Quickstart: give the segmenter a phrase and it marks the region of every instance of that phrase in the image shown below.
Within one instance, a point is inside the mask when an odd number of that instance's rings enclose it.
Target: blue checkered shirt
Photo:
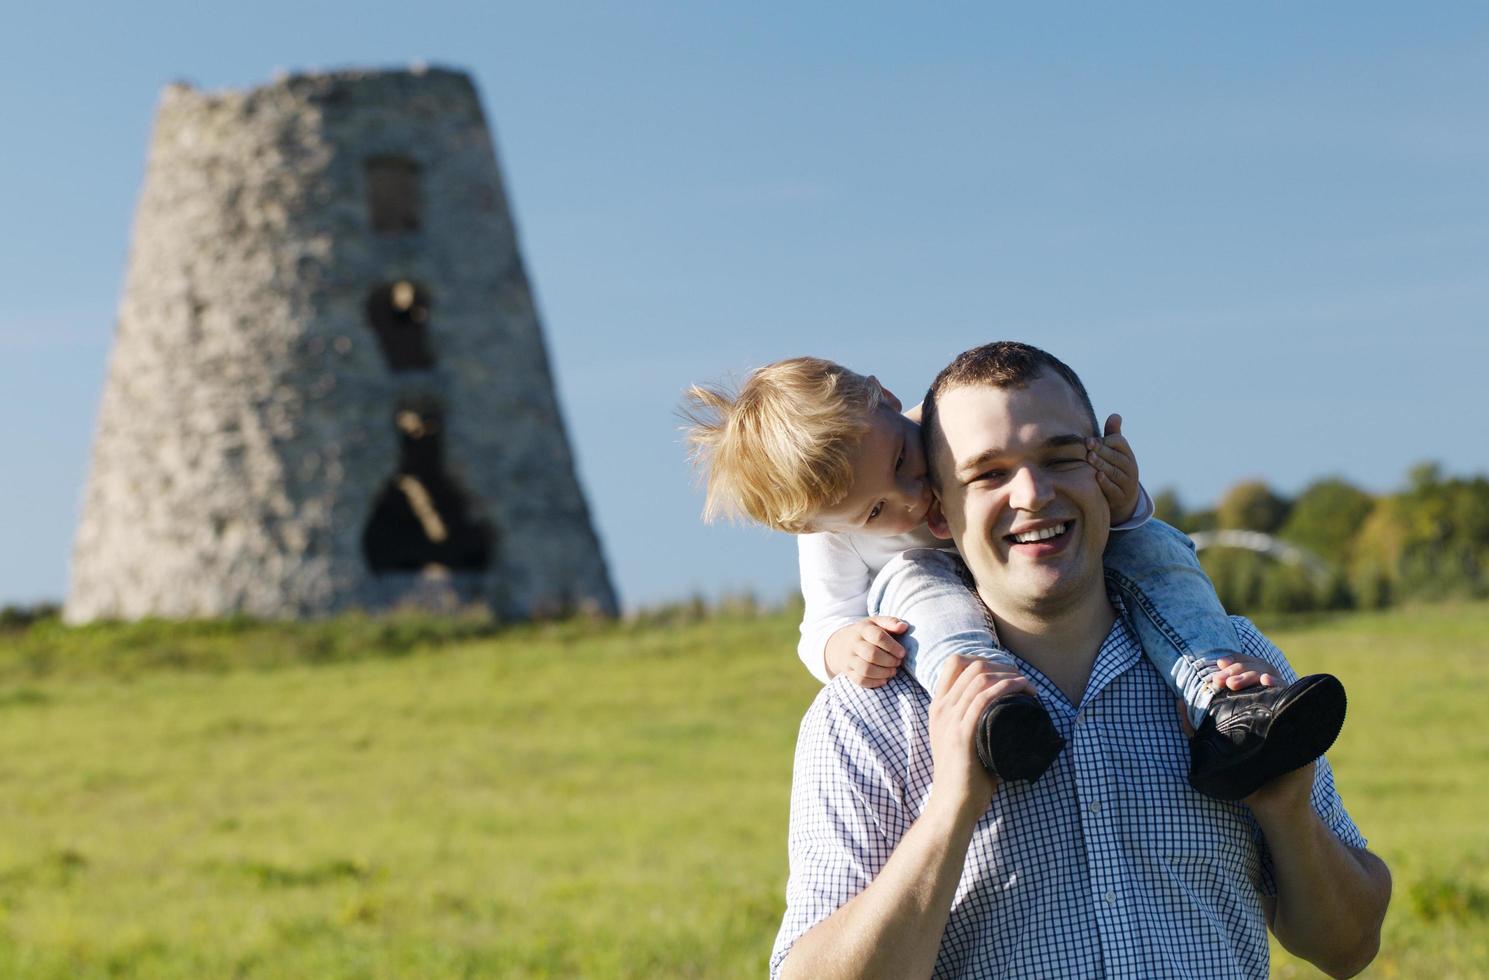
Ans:
[[[1022,665],[1068,746],[1038,783],[1005,783],[976,827],[935,965],[935,977],[1267,977],[1270,954],[1261,897],[1276,894],[1269,852],[1249,809],[1200,796],[1187,783],[1188,750],[1172,694],[1120,617],[1100,649],[1081,703],[1073,708],[1060,690],[1026,663]],[[797,747],[790,819],[790,873],[786,914],[769,964],[774,978],[796,939],[870,885],[928,800],[933,775],[928,730],[929,695],[902,671],[882,688],[867,691],[840,677],[824,688],[804,718]],[[1366,844],[1338,798],[1329,764],[1319,761],[1312,793],[1313,807],[1343,843],[1360,849]],[[1290,681],[1296,678],[1279,651],[1245,619],[1233,618],[1246,653],[1275,664]]]

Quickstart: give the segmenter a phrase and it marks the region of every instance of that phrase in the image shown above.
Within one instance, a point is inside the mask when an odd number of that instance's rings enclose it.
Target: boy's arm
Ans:
[[[804,608],[797,653],[811,674],[824,684],[839,673],[849,673],[860,686],[877,687],[894,675],[904,657],[904,649],[894,637],[907,629],[905,623],[888,616],[868,617],[867,602],[874,572],[845,536],[833,533],[798,535],[798,551]]]
[[[804,604],[798,648],[799,657],[812,675],[825,684],[835,674],[828,661],[829,645],[840,633],[839,643],[848,638],[848,631],[864,621],[868,614],[867,603],[873,572],[850,542],[842,535],[831,533],[797,535],[800,581]]]
[[[880,687],[895,675],[905,659],[906,649],[898,638],[906,632],[908,625],[905,621],[886,615],[872,615],[835,631],[826,642],[824,658],[828,674],[833,677],[846,674],[859,686],[870,689]]]

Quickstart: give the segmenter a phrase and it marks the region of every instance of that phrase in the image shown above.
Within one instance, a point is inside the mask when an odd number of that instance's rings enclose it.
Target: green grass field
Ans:
[[[351,620],[295,627],[233,623],[64,630],[50,623],[0,637],[0,977],[760,977],[784,901],[786,812],[795,728],[816,687],[794,658],[795,628],[789,614],[672,623],[562,624],[491,633],[478,624]],[[1396,876],[1383,950],[1368,976],[1489,977],[1489,605],[1462,605],[1264,625],[1301,668],[1338,672],[1351,692],[1351,715],[1334,758],[1346,804]],[[1279,955],[1277,976],[1313,975]]]

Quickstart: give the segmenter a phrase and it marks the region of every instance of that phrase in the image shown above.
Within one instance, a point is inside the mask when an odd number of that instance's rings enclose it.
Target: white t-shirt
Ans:
[[[852,532],[820,532],[797,536],[801,591],[805,602],[797,654],[812,675],[825,684],[830,680],[825,661],[825,645],[833,633],[866,617],[868,592],[877,573],[895,556],[909,549],[932,548],[955,551],[951,541],[935,537],[925,525],[894,536],[876,536]],[[1133,530],[1151,519],[1155,508],[1145,489],[1140,486],[1138,504],[1130,520],[1112,527],[1113,531]]]

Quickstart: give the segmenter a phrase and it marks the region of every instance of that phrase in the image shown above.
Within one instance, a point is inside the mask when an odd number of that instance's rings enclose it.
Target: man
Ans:
[[[804,720],[797,753],[791,820],[792,871],[786,916],[771,964],[781,977],[1056,976],[1266,976],[1269,926],[1285,947],[1336,976],[1352,976],[1374,958],[1391,884],[1386,866],[1370,852],[1339,801],[1326,760],[1279,777],[1238,804],[1203,798],[1186,784],[1187,742],[1164,679],[1145,660],[1104,583],[1101,561],[1111,515],[1081,446],[1098,431],[1085,389],[1067,366],[1036,348],[1002,342],[966,352],[938,376],[925,402],[924,436],[937,497],[930,528],[956,543],[1002,640],[1027,669],[1017,673],[980,661],[959,661],[944,673],[933,700],[902,677],[871,691],[838,680],[824,689]],[[1038,782],[1000,785],[971,751],[973,728],[988,702],[1019,690],[1039,696],[1068,746]],[[1237,621],[1247,656],[1273,663],[1281,680],[1294,680],[1281,654],[1244,621]]]

